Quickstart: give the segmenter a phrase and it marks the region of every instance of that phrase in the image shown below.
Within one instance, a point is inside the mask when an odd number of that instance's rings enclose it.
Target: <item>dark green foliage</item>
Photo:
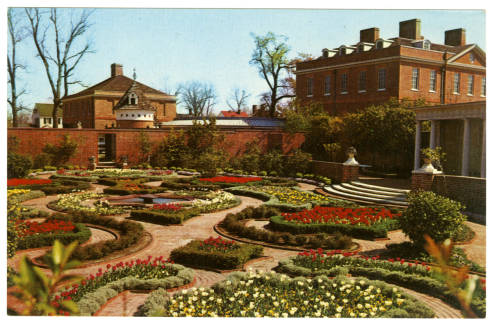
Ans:
[[[165,189],[157,187],[145,186],[143,183],[149,182],[149,178],[127,179],[100,179],[98,182],[99,184],[111,186],[111,187],[106,188],[102,191],[106,194],[117,195],[142,194],[150,194],[162,192],[166,191]]]
[[[7,178],[22,178],[28,175],[28,171],[32,168],[32,162],[30,158],[26,156],[13,152],[9,152],[7,156]]]
[[[452,241],[457,242],[467,242],[474,238],[475,237],[475,233],[470,227],[465,224],[463,224],[453,233],[451,237]]]
[[[460,203],[434,193],[430,191],[411,192],[408,196],[409,206],[398,219],[403,232],[414,242],[414,244],[421,247],[425,245],[424,235],[427,235],[439,244],[450,237],[461,227],[466,219],[466,216],[461,213],[463,207]]]
[[[186,167],[190,164],[191,158],[191,153],[187,145],[187,140],[185,135],[183,131],[176,132],[173,130],[171,130],[170,134],[162,140],[159,144],[157,148],[153,153],[150,160],[152,166],[169,167]]]
[[[46,144],[44,148],[43,147],[43,152],[48,155],[53,165],[58,167],[66,164],[72,156],[73,157],[77,150],[78,146],[78,142],[72,139],[69,134],[64,135],[62,140],[59,144],[55,145],[51,144]]]
[[[240,244],[232,245],[238,247],[225,252],[221,251],[206,251],[200,249],[200,240],[195,240],[182,247],[175,249],[171,252],[170,258],[177,263],[193,267],[204,267],[220,269],[234,269],[239,268],[250,259],[260,257],[264,248],[256,245]]]
[[[202,176],[212,177],[217,175],[217,169],[225,167],[227,159],[226,154],[224,151],[215,150],[211,150],[197,156],[191,163],[191,166],[204,175]]]
[[[182,209],[178,211],[174,211],[154,210],[150,209],[138,210],[131,210],[131,218],[135,220],[152,223],[166,225],[176,224],[180,224],[189,219],[196,216],[200,215],[200,210],[196,208],[192,208],[188,209]]]
[[[325,233],[333,233],[338,232],[355,238],[366,239],[368,240],[376,238],[383,238],[387,237],[387,232],[391,230],[395,230],[399,228],[399,224],[396,220],[390,219],[384,221],[370,226],[344,224],[322,223],[300,224],[284,220],[284,218],[279,215],[270,218],[270,226],[272,230],[289,232],[295,234],[304,234],[324,232]]]
[[[44,169],[45,166],[47,166],[51,165],[52,162],[51,159],[52,158],[50,154],[44,153],[39,153],[41,154],[37,154],[34,159],[33,166],[34,169]]]
[[[49,216],[49,213],[45,211],[30,207],[26,206],[21,206],[20,213],[20,219],[40,218],[43,218]]]
[[[107,217],[98,216],[84,212],[72,212],[69,214],[64,214],[58,213],[53,215],[48,219],[55,219],[67,221],[71,221],[75,223],[86,223],[104,226],[118,231],[120,235],[120,238],[116,240],[112,240],[102,241],[84,246],[77,246],[72,256],[73,259],[77,259],[82,261],[98,259],[102,258],[114,252],[123,250],[137,243],[143,236],[144,230],[141,224],[126,220],[120,221]]]
[[[17,247],[19,250],[49,246],[53,245],[54,241],[58,240],[65,245],[70,243],[73,241],[77,241],[81,244],[87,241],[90,237],[91,233],[90,229],[81,223],[74,223],[75,228],[74,232],[64,233],[46,233],[36,234],[24,237],[19,239]]]
[[[63,194],[72,192],[76,190],[85,190],[90,188],[90,183],[85,181],[63,180],[53,180],[53,182],[49,184],[37,185],[25,185],[15,187],[18,189],[36,189],[42,191],[47,195],[59,194]]]
[[[312,157],[310,153],[302,152],[301,150],[297,150],[291,155],[284,157],[283,170],[285,175],[289,176],[294,177],[296,173],[300,172],[301,173],[306,173],[310,172],[310,168],[311,162]]]
[[[44,197],[45,195],[45,193],[39,190],[33,190],[29,192],[22,194],[18,194],[14,195],[9,198],[9,202],[14,203],[20,203],[29,200],[37,198]]]

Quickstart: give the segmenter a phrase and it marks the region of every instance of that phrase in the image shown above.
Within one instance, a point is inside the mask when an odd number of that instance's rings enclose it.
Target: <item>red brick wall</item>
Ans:
[[[416,190],[423,190],[427,191],[431,190],[433,179],[435,175],[431,173],[414,173],[412,174],[411,183],[411,189],[415,191]]]
[[[98,155],[97,150],[98,134],[115,134],[116,138],[116,162],[123,154],[128,156],[130,165],[138,163],[140,151],[140,133],[143,132],[147,134],[154,147],[158,145],[170,132],[170,129],[147,129],[143,130],[127,129],[50,129],[28,128],[10,128],[8,131],[8,136],[16,136],[19,140],[19,153],[34,156],[42,152],[42,148],[48,143],[57,144],[62,140],[62,135],[68,134],[79,142],[79,147],[76,156],[69,161],[69,164],[85,166],[88,164],[88,157]],[[245,149],[246,143],[257,140],[258,145],[263,151],[278,146],[284,154],[289,154],[293,150],[299,148],[304,141],[304,133],[299,133],[291,134],[278,130],[250,129],[223,129],[221,132],[225,138],[223,146],[224,150],[232,157],[242,154]]]
[[[466,205],[466,211],[485,215],[486,205],[486,178],[445,175],[436,175],[434,178],[431,189],[438,194],[446,196],[454,200],[456,200]]]
[[[316,174],[327,177],[338,183],[349,182],[358,179],[359,175],[359,166],[355,166],[343,165],[343,163],[329,162],[313,160],[311,165],[313,173]]]

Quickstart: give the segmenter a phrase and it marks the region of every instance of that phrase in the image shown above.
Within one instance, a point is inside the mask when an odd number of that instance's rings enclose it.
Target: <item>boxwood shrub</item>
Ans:
[[[109,194],[118,195],[141,194],[150,194],[164,192],[167,190],[162,188],[158,187],[143,186],[143,183],[149,182],[148,178],[128,179],[126,180],[120,179],[115,180],[113,179],[100,179],[98,182],[99,184],[111,186],[104,189],[104,193]],[[135,185],[135,188],[131,188],[126,185]]]
[[[90,188],[90,184],[86,181],[71,180],[67,180],[53,180],[51,184],[35,185],[25,185],[15,187],[18,189],[36,189],[42,191],[47,195],[59,194],[63,194],[72,192],[76,190],[85,190]]]
[[[192,267],[203,267],[221,269],[234,269],[239,268],[250,259],[260,257],[263,251],[263,247],[257,245],[239,244],[234,243],[230,250],[224,251],[208,251],[200,249],[201,240],[195,240],[182,247],[175,249],[171,252],[170,258],[177,263],[178,263]]]
[[[69,244],[73,241],[79,241],[79,245],[85,242],[91,237],[91,232],[88,227],[81,223],[74,223],[75,228],[74,232],[64,233],[45,233],[37,234],[26,236],[20,239],[17,246],[18,250],[43,247],[46,246],[52,246],[55,240],[58,240],[65,245]]]
[[[9,197],[9,202],[17,204],[25,201],[42,197],[46,196],[45,193],[39,190],[32,190],[28,192],[21,194],[16,194]]]
[[[84,246],[78,246],[72,254],[72,258],[82,261],[101,259],[114,252],[122,250],[136,244],[142,237],[144,233],[143,226],[139,223],[132,222],[127,220],[119,221],[113,218],[99,216],[84,212],[78,212],[74,211],[69,214],[64,214],[58,213],[53,215],[48,219],[54,219],[67,221],[71,221],[74,223],[86,223],[98,225],[116,230],[119,232],[120,238],[115,240],[110,240],[102,241]]]
[[[200,215],[200,210],[197,208],[191,208],[187,209],[183,209],[176,211],[169,211],[148,209],[138,210],[131,210],[131,219],[141,221],[152,223],[165,225],[176,224],[180,224],[192,217]]]
[[[388,219],[376,224],[370,226],[360,225],[341,224],[329,223],[318,223],[302,224],[286,221],[281,215],[270,217],[270,228],[275,231],[289,232],[293,234],[306,234],[323,232],[326,233],[333,233],[337,232],[356,238],[365,239],[386,238],[389,230],[395,230],[400,227],[396,219]]]

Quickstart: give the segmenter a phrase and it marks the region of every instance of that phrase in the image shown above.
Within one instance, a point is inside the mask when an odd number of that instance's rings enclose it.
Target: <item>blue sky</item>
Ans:
[[[90,19],[92,26],[88,34],[96,52],[86,56],[79,66],[77,72],[78,78],[88,85],[94,85],[110,76],[110,64],[115,62],[123,65],[125,75],[131,77],[133,68],[137,70],[137,80],[159,90],[175,89],[178,84],[194,80],[208,82],[215,86],[219,99],[216,111],[227,110],[226,100],[235,86],[250,92],[249,105],[257,103],[259,94],[267,90],[266,82],[260,78],[255,67],[249,64],[254,45],[251,33],[263,35],[270,31],[287,36],[291,48],[290,57],[294,57],[300,52],[320,56],[322,48],[334,48],[344,44],[354,44],[359,40],[359,30],[371,27],[379,27],[382,38],[398,37],[398,22],[409,19],[421,18],[422,35],[433,42],[444,43],[444,30],[459,28],[466,28],[467,43],[476,43],[485,50],[485,11],[477,10],[359,10],[265,9],[95,9]],[[21,82],[29,93],[24,96],[22,102],[31,108],[35,102],[49,102],[51,93],[42,64],[36,56],[32,39],[28,38],[19,47],[19,59],[29,68],[21,77]],[[82,90],[81,86],[72,86],[71,94]],[[182,108],[177,110],[184,113]]]

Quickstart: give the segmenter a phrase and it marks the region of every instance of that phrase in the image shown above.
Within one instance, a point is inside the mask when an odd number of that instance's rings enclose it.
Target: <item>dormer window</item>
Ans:
[[[470,59],[470,63],[474,63],[475,58],[473,52],[470,52],[469,59]]]
[[[383,48],[383,42],[384,41],[380,40],[376,42],[376,49],[380,49]]]
[[[431,46],[431,42],[429,40],[425,40],[423,43],[423,49],[430,50]]]
[[[138,98],[136,94],[135,93],[131,93],[129,96],[129,105],[134,105],[138,104]]]
[[[376,42],[376,49],[380,49],[389,47],[395,41],[391,40],[379,39]]]

